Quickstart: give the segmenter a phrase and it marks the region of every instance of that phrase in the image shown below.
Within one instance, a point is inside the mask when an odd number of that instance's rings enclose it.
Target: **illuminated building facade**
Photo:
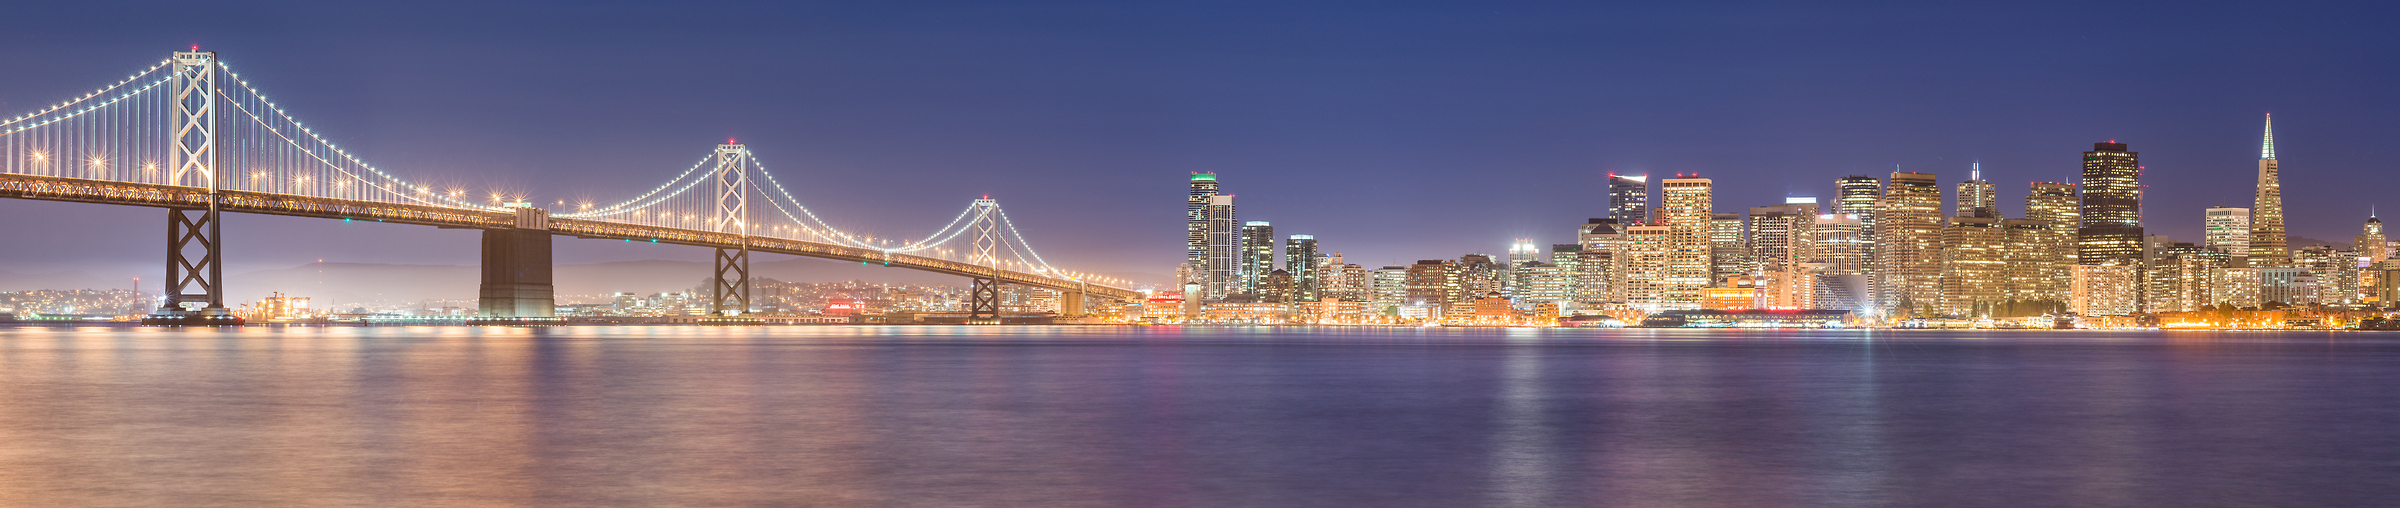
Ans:
[[[1191,173],[1189,182],[1190,192],[1187,202],[1187,253],[1185,264],[1189,268],[1183,272],[1187,279],[1178,283],[1205,285],[1204,281],[1208,271],[1210,228],[1209,208],[1218,193],[1217,175],[1213,172]]]
[[[1970,179],[1959,183],[1955,197],[1956,204],[1952,217],[1983,217],[1998,218],[1999,213],[1996,207],[1996,186],[1991,182],[1983,180],[1980,175],[1980,163],[1973,163]]]
[[[1930,308],[1940,303],[1942,255],[1942,191],[1934,174],[1895,171],[1891,176],[1876,216],[1877,229],[1874,247],[1879,258],[1873,271],[1879,308]]]
[[[2137,266],[2142,257],[2143,231],[2140,222],[2140,169],[2137,152],[2129,152],[2125,144],[2110,142],[2095,143],[2093,151],[2084,152],[2082,222],[2078,232],[2078,263],[2088,265],[2115,263],[2121,266]]]
[[[1698,309],[1701,289],[1711,285],[1711,247],[1708,233],[1713,214],[1713,183],[1710,179],[1695,176],[1661,180],[1663,206],[1659,219],[1669,230],[1669,256],[1663,282],[1666,286],[1666,309]]]
[[[2224,252],[2232,259],[2246,260],[2249,252],[2251,209],[2234,207],[2213,207],[2206,210],[2204,226],[2205,234],[2204,246]]]
[[[2266,120],[2258,168],[2254,205],[2252,209],[2249,260],[2252,266],[2263,268],[2289,267],[2291,261],[2287,243],[2278,168],[2272,132],[2272,123],[2270,114]]]
[[[1288,236],[1285,242],[1285,257],[1286,271],[1290,272],[1294,282],[1293,299],[1299,301],[1316,301],[1318,297],[1317,289],[1319,281],[1318,265],[1320,261],[1317,240],[1311,235],[1295,235]]]
[[[1244,268],[1240,262],[1243,256],[1233,195],[1220,194],[1212,197],[1207,210],[1207,256],[1202,266],[1206,267],[1204,274],[1205,295],[1208,300],[1218,300],[1241,292],[1240,276]]]
[[[1612,279],[1614,292],[1621,295],[1625,304],[1633,308],[1648,312],[1697,306],[1698,287],[1690,287],[1691,299],[1679,299],[1676,292],[1685,289],[1672,282],[1673,259],[1676,253],[1670,226],[1624,226],[1621,240],[1616,244],[1613,254],[1618,274]]]
[[[2051,182],[2032,182],[2029,187],[2024,220],[2039,223],[2041,230],[2036,238],[2030,239],[2028,248],[2041,250],[2038,258],[2041,265],[2035,268],[2047,281],[2034,284],[2046,284],[2048,297],[2042,300],[2065,301],[2067,288],[2071,285],[2071,268],[2076,262],[2077,249],[2076,230],[2080,221],[2078,200],[2074,185]]]
[[[1255,297],[1262,294],[1265,275],[1275,269],[1275,238],[1273,225],[1266,221],[1246,221],[1242,227],[1240,252],[1242,269],[1239,293]]]
[[[2073,313],[2086,316],[2108,316],[2133,314],[2136,310],[2137,300],[2138,271],[2133,266],[2117,264],[2088,265],[2078,265],[2074,267],[2070,293],[2069,310]]]
[[[1647,175],[1631,176],[1608,174],[1609,182],[1609,205],[1608,218],[1616,219],[1618,223],[1628,225],[1648,221],[1648,208]]]
[[[1937,308],[1941,314],[1964,316],[1973,315],[1982,307],[2003,301],[2006,284],[2007,261],[2005,257],[2007,231],[2000,227],[1999,220],[1987,217],[1951,217],[1944,229],[1941,253],[1940,304]]]

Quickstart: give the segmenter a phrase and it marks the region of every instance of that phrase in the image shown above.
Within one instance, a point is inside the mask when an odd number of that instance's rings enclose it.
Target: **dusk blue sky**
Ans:
[[[2250,204],[2262,115],[2274,112],[2291,232],[2345,242],[2400,181],[2391,163],[2400,153],[2400,36],[2389,4],[1904,2],[1798,6],[1787,3],[1233,2],[812,2],[808,3],[204,2],[147,5],[39,1],[15,6],[0,33],[0,114],[18,114],[109,83],[194,43],[214,52],[311,126],[379,166],[408,177],[529,193],[537,201],[621,198],[661,182],[728,137],[738,137],[829,221],[880,235],[905,236],[939,227],[975,196],[993,195],[1048,259],[1066,268],[1167,275],[1182,258],[1184,175],[1215,170],[1246,220],[1267,220],[1368,266],[1505,250],[1512,237],[1566,243],[1569,225],[1603,214],[1603,173],[1696,173],[1716,179],[1718,212],[1780,202],[1783,195],[1828,195],[1835,177],[1906,170],[1937,173],[1948,189],[1979,159],[2008,216],[2020,216],[2027,181],[2071,181],[2093,141],[2121,140],[2143,155],[2146,225],[2180,240],[2198,240],[2203,207]],[[157,209],[0,200],[0,269],[158,277],[165,215]],[[475,232],[238,215],[227,222],[228,263],[237,270],[326,261],[439,264],[477,263]],[[704,249],[559,239],[559,262],[707,258]]]

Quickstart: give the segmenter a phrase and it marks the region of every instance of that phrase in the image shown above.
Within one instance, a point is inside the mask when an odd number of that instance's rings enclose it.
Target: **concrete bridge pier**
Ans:
[[[552,239],[546,211],[528,206],[515,207],[517,217],[514,228],[484,230],[482,246],[482,275],[477,318],[555,318],[552,254]]]

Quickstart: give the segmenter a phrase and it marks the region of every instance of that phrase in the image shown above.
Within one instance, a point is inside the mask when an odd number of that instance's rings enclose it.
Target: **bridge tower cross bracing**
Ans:
[[[997,255],[998,237],[996,200],[987,198],[975,200],[973,207],[975,216],[973,249],[968,263],[986,268],[988,275],[973,277],[969,306],[968,322],[972,324],[999,324],[1000,315],[998,274],[1001,269]]]
[[[168,208],[167,270],[162,306],[143,322],[152,325],[240,325],[244,320],[231,314],[224,304],[222,261],[220,170],[220,80],[222,70],[215,52],[174,52],[170,86],[174,102],[169,109],[169,185],[193,187],[204,194],[205,208]],[[184,304],[204,304],[196,310]]]
[[[714,257],[714,281],[712,285],[711,314],[721,316],[736,316],[750,312],[751,306],[749,250],[751,220],[747,212],[751,155],[743,144],[726,143],[718,146],[715,156],[715,203],[710,225],[715,232],[735,234],[738,239],[736,248],[718,248]]]

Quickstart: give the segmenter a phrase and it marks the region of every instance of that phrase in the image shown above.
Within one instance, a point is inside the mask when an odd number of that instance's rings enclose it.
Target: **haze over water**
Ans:
[[[2400,334],[2317,332],[1989,332],[1008,327],[872,327],[246,328],[239,331],[31,327],[0,329],[0,506],[41,506],[1417,506],[2374,506],[2400,497]]]

